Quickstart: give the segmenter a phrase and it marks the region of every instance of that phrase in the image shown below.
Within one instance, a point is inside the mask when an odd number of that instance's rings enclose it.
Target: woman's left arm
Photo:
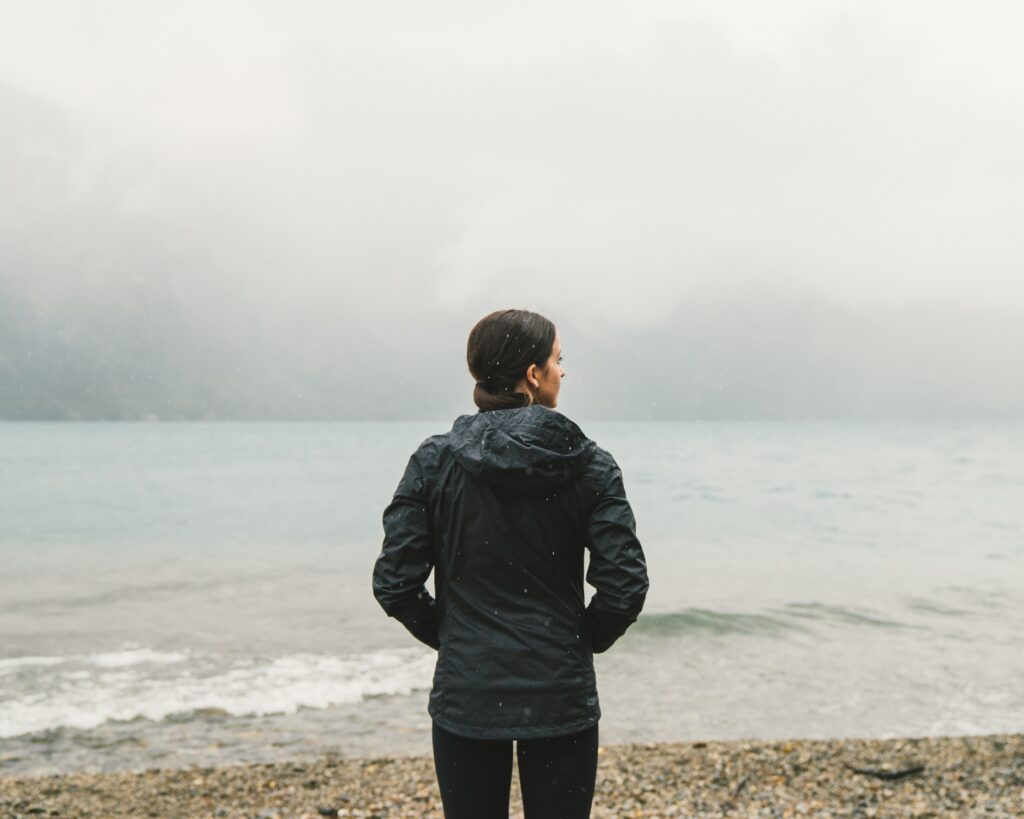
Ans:
[[[433,568],[432,524],[426,471],[420,458],[421,450],[417,450],[409,459],[404,475],[383,514],[384,537],[382,550],[376,560],[373,572],[373,594],[387,614],[398,619],[414,637],[435,649],[440,648],[435,600],[427,590],[425,584]]]

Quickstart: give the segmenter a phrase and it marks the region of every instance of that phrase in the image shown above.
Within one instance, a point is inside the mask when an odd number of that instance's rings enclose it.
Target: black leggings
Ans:
[[[595,784],[598,755],[598,724],[580,732],[560,737],[516,740],[516,750],[525,819],[589,819]],[[432,733],[435,768],[446,819],[507,819],[509,814],[513,740],[490,740],[469,738],[453,734],[433,723]]]

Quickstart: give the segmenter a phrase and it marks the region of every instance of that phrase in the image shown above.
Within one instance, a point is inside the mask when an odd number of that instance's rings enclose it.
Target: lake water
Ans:
[[[0,774],[266,761],[332,750],[346,755],[431,753],[426,705],[435,655],[384,615],[371,594],[371,570],[382,540],[381,516],[409,456],[422,439],[451,425],[433,422],[217,423],[2,423],[0,436]],[[1024,716],[1024,422],[584,422],[583,431],[614,454],[621,467],[648,561],[651,588],[642,617],[612,650],[595,658],[602,711],[601,741],[966,734],[1021,731]]]

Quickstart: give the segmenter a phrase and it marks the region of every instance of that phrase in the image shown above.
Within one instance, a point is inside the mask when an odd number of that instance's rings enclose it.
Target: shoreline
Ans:
[[[886,739],[780,740],[660,742],[600,745],[593,818],[620,817],[747,816],[917,817],[1024,816],[1024,734]],[[327,754],[294,762],[30,776],[0,777],[0,815],[13,817],[62,816],[247,817],[443,817],[431,756],[411,756],[354,758]],[[513,763],[510,817],[522,816],[517,769]]]

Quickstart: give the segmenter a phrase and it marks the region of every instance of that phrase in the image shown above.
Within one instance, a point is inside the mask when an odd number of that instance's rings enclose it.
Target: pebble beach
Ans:
[[[592,817],[691,817],[734,816],[757,817],[1024,817],[1024,734],[879,740],[724,741],[601,745]],[[0,779],[0,815],[7,817],[232,817],[254,819],[297,817],[444,817],[430,756],[351,758],[330,754],[299,762],[207,768],[200,767]],[[522,817],[517,770],[513,767],[511,817]]]

